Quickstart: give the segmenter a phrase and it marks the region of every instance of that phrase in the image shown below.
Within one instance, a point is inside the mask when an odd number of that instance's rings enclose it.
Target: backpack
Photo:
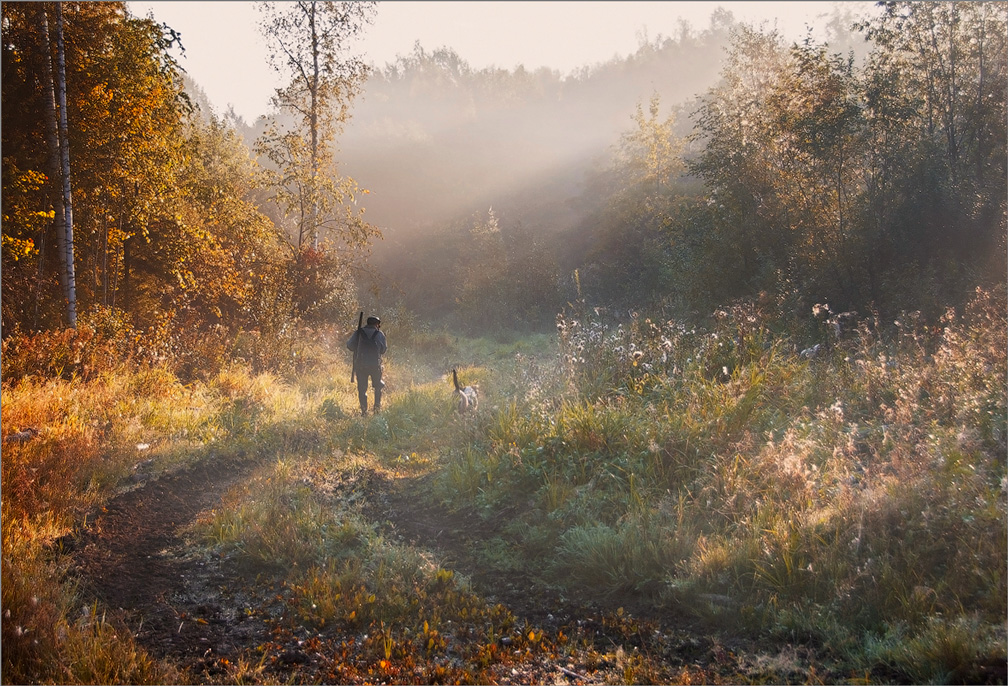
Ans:
[[[358,362],[371,363],[379,362],[380,356],[380,352],[376,341],[378,330],[373,330],[370,336],[366,333],[366,329],[361,328],[358,333]]]

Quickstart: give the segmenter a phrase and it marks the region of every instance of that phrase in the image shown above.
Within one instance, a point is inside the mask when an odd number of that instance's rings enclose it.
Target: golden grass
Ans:
[[[848,678],[930,680],[978,678],[980,666],[1003,659],[1008,533],[1005,529],[1006,358],[1004,298],[981,292],[966,313],[949,313],[937,335],[903,324],[886,337],[877,324],[812,361],[741,313],[727,314],[708,332],[636,320],[622,328],[606,327],[582,312],[577,326],[561,320],[557,365],[518,342],[509,347],[453,340],[447,349],[400,350],[388,359],[389,392],[382,415],[363,419],[338,340],[303,346],[319,362],[310,370],[278,376],[235,363],[185,386],[161,367],[107,370],[84,381],[25,378],[2,385],[3,436],[34,426],[37,438],[3,446],[3,679],[8,682],[170,682],[186,676],[150,658],[99,607],[83,605],[53,544],[118,491],[129,486],[140,462],[155,475],[199,459],[207,447],[262,459],[263,467],[188,531],[193,549],[232,556],[278,575],[303,622],[369,636],[355,647],[326,645],[335,657],[328,681],[491,679],[514,657],[495,652],[502,635],[524,656],[573,654],[558,638],[515,626],[515,617],[473,595],[466,582],[417,549],[386,540],[362,508],[376,480],[432,474],[436,488],[424,496],[487,518],[501,518],[500,534],[473,555],[500,570],[527,573],[581,595],[637,594],[655,604],[762,637],[834,646]],[[461,418],[451,408],[450,367],[481,387],[480,414]],[[606,660],[626,679],[670,678],[651,661],[625,656]],[[225,679],[261,683],[270,679],[261,660],[251,657],[226,666]],[[472,629],[463,667],[448,667],[449,623]],[[724,673],[682,670],[679,678],[717,681]],[[764,674],[786,676],[785,660],[766,664]],[[416,334],[420,347],[435,339]]]

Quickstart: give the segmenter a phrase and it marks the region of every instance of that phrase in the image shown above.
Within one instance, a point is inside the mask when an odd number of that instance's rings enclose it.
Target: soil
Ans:
[[[72,551],[84,592],[115,613],[151,655],[184,668],[201,669],[215,664],[220,656],[237,655],[269,639],[269,623],[252,621],[247,611],[257,591],[255,581],[224,560],[188,557],[179,532],[201,513],[216,506],[225,492],[250,474],[256,465],[248,461],[216,461],[208,458],[187,469],[144,484],[110,501],[85,528],[63,543],[63,549]]]
[[[385,521],[393,534],[402,540],[415,546],[435,551],[443,564],[466,575],[476,591],[490,602],[500,602],[533,625],[547,629],[555,629],[577,619],[585,620],[621,608],[640,616],[648,616],[649,610],[638,595],[609,596],[604,603],[594,602],[586,598],[572,598],[534,576],[511,569],[497,570],[482,564],[474,553],[480,543],[501,534],[500,528],[482,518],[475,512],[452,512],[416,496],[430,490],[427,477],[400,480],[394,484],[380,475],[371,481],[377,485],[371,501],[370,515],[378,522]],[[500,517],[506,520],[506,512]]]
[[[312,681],[311,673],[322,674],[324,658],[303,648],[316,638],[291,619],[282,588],[277,586],[277,570],[251,570],[231,559],[192,555],[180,532],[202,512],[216,507],[226,491],[253,472],[256,462],[205,460],[182,471],[144,483],[110,501],[96,517],[89,517],[87,526],[61,543],[72,554],[85,597],[95,599],[135,636],[138,643],[151,655],[177,667],[199,683],[226,678],[223,665],[243,659],[255,663],[263,653],[271,653],[272,679]],[[726,647],[685,625],[682,617],[649,617],[647,605],[633,605],[634,598],[612,598],[602,605],[586,599],[570,598],[530,577],[484,569],[472,554],[474,540],[494,535],[491,525],[438,508],[415,495],[425,489],[422,479],[391,479],[375,473],[368,481],[368,512],[390,535],[434,553],[442,565],[468,577],[473,590],[491,602],[503,604],[524,624],[549,631],[575,631],[606,650],[629,643],[645,649],[667,652],[673,635],[678,664],[710,663],[723,657]],[[556,665],[514,676],[518,682],[579,681],[576,673]],[[630,636],[626,624],[609,621],[618,606],[640,615]],[[649,645],[656,636],[664,638],[664,646]]]

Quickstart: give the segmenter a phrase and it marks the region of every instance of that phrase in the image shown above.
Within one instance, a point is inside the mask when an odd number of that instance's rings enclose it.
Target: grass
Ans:
[[[470,591],[466,582],[416,549],[386,540],[361,511],[371,479],[382,469],[377,463],[359,463],[350,469],[327,456],[289,461],[284,458],[264,468],[251,482],[232,493],[223,507],[196,523],[190,531],[195,546],[210,545],[214,554],[235,555],[251,568],[287,570],[283,577],[287,601],[295,608],[299,622],[317,631],[316,651],[342,655],[320,678],[331,681],[475,679],[489,681],[488,668],[504,659],[489,660],[487,641],[496,645],[496,636],[508,636],[513,645],[531,644],[512,614],[500,606],[488,603]],[[470,641],[446,650],[462,630]],[[354,647],[346,643],[347,635],[359,637]],[[450,658],[462,651],[464,659]]]
[[[52,545],[128,482],[136,464],[153,458],[161,469],[178,462],[193,445],[215,436],[214,402],[200,390],[194,394],[157,367],[133,373],[104,375],[87,383],[77,380],[24,380],[15,386],[3,385],[3,422],[5,435],[30,426],[39,430],[39,437],[26,443],[5,443],[3,450],[3,620],[4,680],[11,683],[42,681],[73,682],[134,682],[171,681],[179,677],[171,665],[157,663],[135,646],[130,632],[108,621],[104,612],[81,606],[74,585],[64,581],[68,561],[52,553]]]
[[[422,383],[401,381],[419,373],[392,355],[387,369],[391,390],[384,414],[365,420],[356,415],[356,390],[340,380],[349,377],[349,368],[324,338],[311,353],[318,362],[306,373],[282,378],[241,363],[229,364],[203,380],[184,385],[163,368],[124,364],[90,376],[48,379],[22,373],[3,385],[3,422],[5,437],[27,426],[39,429],[38,438],[24,443],[5,443],[3,453],[3,679],[8,682],[167,683],[184,678],[173,665],[151,659],[133,641],[131,632],[100,608],[88,606],[67,576],[70,560],[59,553],[58,543],[118,492],[134,487],[138,467],[151,479],[214,453],[267,459],[268,467],[189,532],[194,550],[225,551],[245,565],[273,570],[304,606],[304,620],[320,624],[337,619],[338,605],[364,624],[395,614],[410,589],[433,584],[428,626],[444,611],[440,586],[468,599],[463,585],[410,549],[388,544],[358,510],[368,473],[389,467],[405,474],[429,469],[446,434],[431,429],[446,424],[450,440],[468,428],[452,416],[451,384],[444,374]],[[227,667],[235,681],[262,680],[262,663],[245,659]],[[502,609],[483,608],[498,633],[512,620]],[[481,366],[459,365],[468,382],[477,382],[487,373]],[[366,585],[375,585],[379,609],[368,615]],[[458,600],[459,611],[472,615],[475,599]]]
[[[510,541],[530,569],[544,569],[555,583],[605,596],[650,588],[652,602],[707,613],[697,596],[729,598],[734,622],[752,617],[759,632],[844,647],[849,672],[924,681],[962,678],[964,664],[1004,663],[1006,591],[1005,323],[1003,298],[981,292],[964,313],[949,312],[936,332],[898,320],[887,335],[879,323],[866,323],[852,339],[827,341],[829,351],[809,362],[784,337],[774,336],[748,311],[725,312],[708,332],[687,331],[675,325],[634,320],[621,326],[607,325],[588,310],[559,319],[561,370],[539,382],[551,389],[488,418],[477,440],[450,453],[440,495],[460,507],[476,502],[487,519],[502,516],[508,502],[528,501]],[[973,641],[961,640],[970,626]]]
[[[316,679],[341,682],[537,680],[529,664],[570,664],[612,681],[979,681],[1005,679],[1006,532],[1006,330],[1004,294],[980,293],[964,312],[949,312],[936,329],[907,316],[894,323],[866,322],[848,339],[822,338],[818,357],[801,357],[801,345],[745,308],[726,309],[704,330],[635,318],[616,325],[581,307],[559,317],[557,336],[498,343],[409,330],[387,358],[388,395],[382,415],[361,419],[341,344],[331,335],[301,346],[302,368],[279,377],[235,362],[186,385],[158,366],[109,368],[85,378],[46,379],[26,374],[3,384],[3,435],[31,426],[40,430],[36,440],[3,445],[3,679],[7,682],[175,682],[196,677],[146,655],[116,618],[82,600],[54,543],[133,482],[138,464],[155,476],[220,452],[259,459],[258,471],[185,532],[193,555],[225,557],[274,581],[300,624],[314,630],[312,650],[328,656]],[[397,478],[430,476],[426,499],[481,519],[495,531],[472,555],[489,569],[610,605],[635,602],[768,645],[766,652],[731,656],[714,645],[702,666],[676,666],[667,660],[694,637],[670,647],[652,636],[637,653],[585,643],[585,638],[530,626],[473,591],[467,579],[422,550],[387,538],[368,510],[369,499]],[[270,682],[269,656],[288,650],[294,637],[277,634],[275,644],[223,667],[223,681]],[[451,402],[450,368],[482,392],[478,416],[458,417]],[[614,613],[607,626],[630,637],[644,631],[630,615]],[[795,646],[813,646],[814,659],[794,653]]]

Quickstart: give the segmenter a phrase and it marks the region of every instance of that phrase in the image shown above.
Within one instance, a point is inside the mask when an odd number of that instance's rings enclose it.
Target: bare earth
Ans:
[[[307,682],[324,680],[338,668],[330,651],[312,649],[320,635],[300,626],[272,569],[250,570],[230,560],[190,556],[179,532],[201,512],[216,507],[226,490],[248,476],[257,465],[251,461],[228,463],[210,459],[143,485],[114,499],[87,527],[62,543],[73,554],[86,598],[97,599],[153,655],[188,671],[196,682],[212,682],[225,676],[221,665],[243,659],[252,665],[266,663],[269,680]],[[523,623],[550,632],[561,631],[595,645],[601,654],[617,645],[662,656],[669,668],[693,665],[703,674],[739,675],[735,654],[753,648],[738,642],[725,643],[682,617],[660,616],[628,597],[607,600],[605,608],[583,599],[569,598],[530,579],[479,568],[471,556],[471,542],[494,533],[474,517],[461,517],[425,503],[415,495],[425,487],[415,479],[391,480],[375,473],[367,482],[368,512],[393,537],[434,553],[441,564],[471,578],[473,590],[489,601],[503,604]],[[549,664],[524,666],[521,672],[502,675],[501,680],[523,683],[582,682],[583,672]],[[619,606],[635,619],[631,623],[607,621]],[[605,670],[596,666],[592,680],[606,679]]]

